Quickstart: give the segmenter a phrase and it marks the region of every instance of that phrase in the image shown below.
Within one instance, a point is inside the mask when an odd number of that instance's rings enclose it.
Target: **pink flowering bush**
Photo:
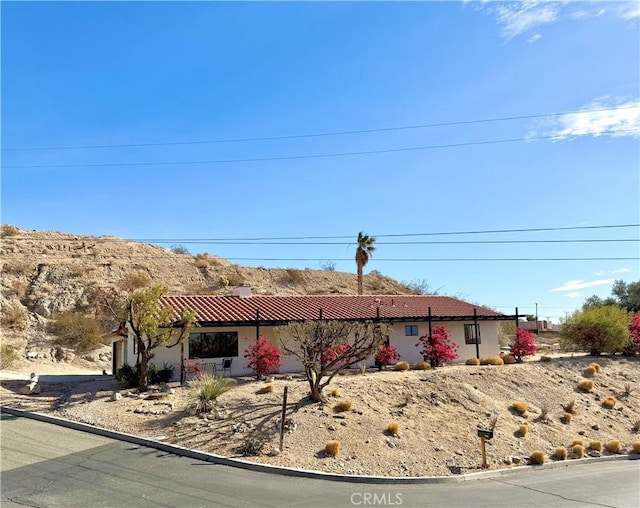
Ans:
[[[432,330],[431,338],[427,335],[421,336],[416,346],[422,347],[421,351],[424,361],[429,361],[432,367],[439,367],[443,362],[455,360],[458,356],[458,344],[451,341],[445,328],[440,325],[436,325]]]
[[[640,353],[640,313],[636,313],[630,316],[629,328],[631,341],[629,348],[625,348],[625,354],[632,355],[636,353]]]
[[[389,365],[394,363],[401,358],[399,354],[398,354],[395,346],[383,344],[381,345],[379,350],[375,357],[375,361],[380,368],[381,369]]]
[[[250,359],[249,363],[244,367],[247,369],[252,369],[256,374],[259,379],[276,370],[281,366],[281,355],[279,349],[274,345],[270,343],[261,335],[255,343],[245,350],[244,358]]]
[[[324,349],[321,354],[321,364],[326,365],[330,364],[337,359],[344,357],[345,361],[349,355],[349,351],[352,347],[347,343],[338,343]]]
[[[523,362],[523,357],[535,355],[537,350],[535,343],[535,336],[531,333],[519,327],[516,330],[516,337],[510,345],[510,352],[519,364]]]

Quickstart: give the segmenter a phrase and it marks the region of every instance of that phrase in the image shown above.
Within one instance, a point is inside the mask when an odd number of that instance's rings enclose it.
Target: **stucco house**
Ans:
[[[222,373],[222,367],[228,367],[224,373],[235,376],[252,374],[244,367],[248,362],[244,357],[245,350],[261,335],[274,344],[280,345],[274,328],[296,321],[321,320],[378,321],[390,325],[388,344],[395,346],[402,359],[411,363],[422,360],[417,343],[420,336],[429,334],[432,326],[439,324],[446,328],[451,339],[458,344],[459,359],[497,354],[500,348],[498,341],[498,321],[517,321],[518,313],[507,315],[448,296],[428,295],[302,295],[291,296],[252,295],[251,287],[238,287],[231,296],[203,295],[178,296],[170,295],[162,297],[163,303],[173,309],[177,320],[183,309],[195,310],[198,327],[193,327],[187,341],[174,347],[158,347],[152,362],[161,368],[164,363],[175,365],[174,379],[179,379],[183,363],[197,364],[202,371]],[[135,365],[136,353],[132,336],[114,336],[113,351],[113,363],[114,371],[124,364]],[[294,356],[283,355],[280,372],[300,372],[302,367]],[[367,365],[374,366],[373,356]]]

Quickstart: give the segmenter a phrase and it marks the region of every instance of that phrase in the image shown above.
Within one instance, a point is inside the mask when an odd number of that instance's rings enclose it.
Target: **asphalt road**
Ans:
[[[144,507],[339,507],[370,506],[437,507],[619,507],[640,508],[640,461],[636,460],[581,464],[551,469],[535,469],[494,478],[451,484],[409,485],[367,485],[279,476],[216,465],[20,417],[2,414],[0,423],[1,477],[1,507]]]

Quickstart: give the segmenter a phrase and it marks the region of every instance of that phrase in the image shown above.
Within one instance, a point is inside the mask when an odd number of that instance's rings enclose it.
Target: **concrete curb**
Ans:
[[[434,484],[457,483],[476,480],[494,478],[511,474],[520,471],[568,467],[577,464],[597,463],[622,460],[640,460],[640,455],[619,455],[553,462],[540,466],[523,466],[445,477],[395,477],[342,475],[311,470],[305,470],[257,463],[240,459],[234,459],[182,447],[154,440],[60,418],[40,413],[36,413],[3,406],[0,406],[0,412],[20,417],[24,417],[80,431],[131,443],[198,460],[265,473],[296,477],[353,483],[382,484]]]

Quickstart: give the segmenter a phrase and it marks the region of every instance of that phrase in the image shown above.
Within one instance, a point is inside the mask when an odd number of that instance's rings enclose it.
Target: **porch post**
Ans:
[[[428,308],[428,326],[429,342],[433,348],[432,329],[432,310],[430,306]],[[430,362],[432,368],[437,366],[438,365],[434,365],[438,362],[432,358]]]
[[[479,344],[479,343],[481,339],[480,334],[480,330],[478,325],[477,316],[477,310],[478,309],[474,308],[474,331],[476,336],[475,339],[476,351],[476,355],[477,359],[480,359]]]
[[[257,308],[256,311],[256,341],[257,341],[260,335],[260,315],[259,308]]]
[[[184,351],[184,341],[181,341],[180,348],[181,348],[180,353],[180,384],[183,385],[185,380],[185,372]]]

